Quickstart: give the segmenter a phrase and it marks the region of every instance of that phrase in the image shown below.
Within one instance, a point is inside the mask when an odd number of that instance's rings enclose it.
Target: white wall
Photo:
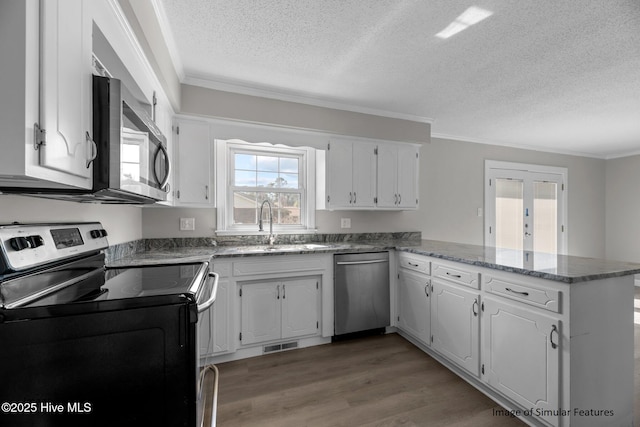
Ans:
[[[141,223],[142,217],[141,207],[92,204],[86,204],[66,201],[48,200],[24,196],[0,195],[0,224],[6,224],[16,222],[28,223],[43,222],[81,222],[100,221],[109,234],[107,239],[111,245],[124,242],[140,239],[142,235]]]
[[[607,258],[633,262],[640,262],[640,155],[606,160],[606,166],[606,254]]]
[[[484,206],[484,160],[488,159],[568,167],[569,214],[569,241],[568,252],[573,255],[600,257],[605,257],[605,160],[540,152],[497,146],[433,138],[431,144],[423,144],[421,151],[420,176],[420,209],[416,211],[396,212],[372,211],[317,211],[316,225],[319,233],[421,231],[424,238],[483,245],[483,218],[477,216],[477,208]],[[215,209],[158,208],[143,208],[143,234],[144,238],[213,236],[216,222]],[[196,230],[192,232],[179,232],[179,217],[196,217]],[[340,229],[340,218],[351,218],[352,229]]]

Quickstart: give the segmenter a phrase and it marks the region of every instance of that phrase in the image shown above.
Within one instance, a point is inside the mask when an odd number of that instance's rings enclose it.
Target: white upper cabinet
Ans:
[[[416,209],[418,205],[418,152],[419,148],[416,144],[384,142],[375,140],[351,140],[344,138],[332,138],[325,152],[317,156],[318,162],[318,209],[338,210],[342,209],[365,210],[383,209],[388,210],[405,210]]]
[[[326,202],[327,209],[340,208],[352,208],[373,207],[375,196],[375,176],[376,170],[375,145],[370,143],[337,139],[332,139],[327,148],[327,172],[326,183],[327,187]]]
[[[381,208],[414,209],[418,207],[418,165],[419,155],[417,146],[406,144],[379,144],[377,160],[377,206]]]
[[[180,119],[176,123],[174,137],[174,157],[177,161],[174,183],[175,188],[174,197],[174,204],[181,206],[204,207],[215,207],[214,187],[214,161],[213,157],[214,149],[214,141],[210,133],[210,126],[208,122]]]
[[[82,0],[41,0],[41,80],[40,128],[45,131],[45,140],[40,147],[40,165],[76,176],[81,180],[70,178],[68,183],[91,188],[92,167],[90,163],[97,153],[97,149],[92,139],[91,117],[92,113],[92,69],[91,65],[92,49],[92,21],[90,13],[90,2]]]
[[[48,0],[44,1],[28,0],[24,2],[2,2],[0,12],[0,54],[3,58],[1,87],[4,98],[0,101],[0,126],[3,130],[1,138],[4,152],[0,162],[0,185],[5,187],[92,188],[92,160],[97,152],[91,136],[92,130],[91,122],[92,102],[91,58],[92,50],[90,0]]]

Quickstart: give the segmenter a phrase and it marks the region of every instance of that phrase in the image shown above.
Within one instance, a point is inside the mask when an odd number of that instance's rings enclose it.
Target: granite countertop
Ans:
[[[640,274],[640,263],[632,263],[591,258],[535,252],[510,250],[483,246],[428,240],[422,240],[418,245],[398,246],[396,250],[418,254],[457,262],[545,279],[569,283],[574,283],[636,274]]]
[[[275,245],[271,247],[260,245],[216,246],[160,248],[137,253],[109,262],[107,266],[115,268],[119,267],[166,264],[181,264],[208,261],[212,259],[297,254],[309,254],[359,252],[394,250],[413,253],[497,270],[568,283],[575,283],[606,278],[640,274],[640,264],[581,257],[509,250],[482,246],[429,240],[399,239],[397,240],[381,240],[350,242],[330,242]]]

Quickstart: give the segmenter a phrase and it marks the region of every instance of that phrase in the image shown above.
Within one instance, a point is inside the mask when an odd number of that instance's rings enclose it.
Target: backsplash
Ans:
[[[168,238],[144,239],[113,245],[105,250],[106,261],[109,263],[121,258],[148,251],[169,249],[173,248],[196,247],[261,245],[265,243],[266,235],[238,235],[236,236],[228,236],[185,238]],[[289,234],[276,236],[275,244],[337,243],[342,242],[356,242],[398,240],[421,240],[421,232],[389,232],[385,233],[364,233],[332,234]]]

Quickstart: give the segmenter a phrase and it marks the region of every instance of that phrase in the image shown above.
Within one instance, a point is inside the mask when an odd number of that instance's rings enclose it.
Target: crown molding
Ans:
[[[366,107],[298,94],[292,93],[286,93],[276,90],[268,89],[211,79],[211,78],[187,75],[181,83],[185,84],[245,95],[271,99],[320,107],[378,116],[423,123],[432,123],[433,119],[426,117],[380,109]]]
[[[180,82],[182,83],[185,78],[184,66],[179,53],[176,42],[167,17],[166,12],[160,0],[150,0],[160,27],[172,64]]]

